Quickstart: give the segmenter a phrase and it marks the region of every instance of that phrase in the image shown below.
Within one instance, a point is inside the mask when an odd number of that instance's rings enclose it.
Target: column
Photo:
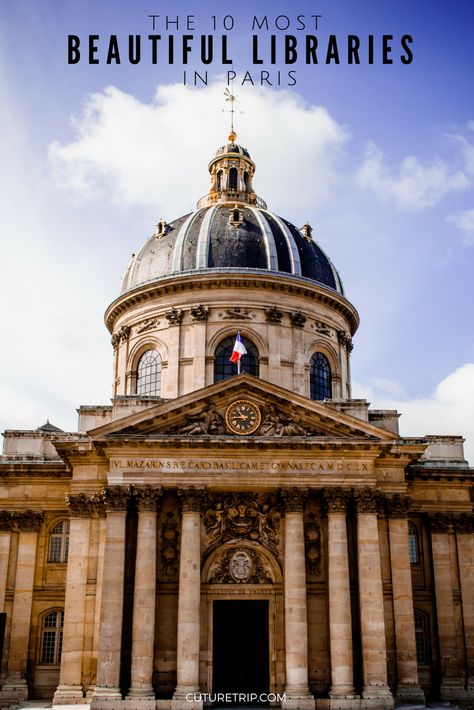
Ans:
[[[119,685],[120,677],[121,648],[124,584],[125,550],[127,505],[130,490],[118,486],[105,489],[104,494],[107,512],[105,550],[102,583],[99,642],[97,665],[97,676],[96,685],[91,701],[91,708],[107,707],[114,700],[121,700],[121,694]]]
[[[82,678],[82,667],[83,655],[86,594],[89,552],[89,540],[91,505],[87,497],[83,494],[67,496],[70,516],[69,548],[71,552],[70,562],[67,569],[62,653],[59,685],[54,695],[53,704],[58,705],[77,699],[81,702],[83,697]]]
[[[200,510],[204,492],[191,488],[177,492],[182,500],[182,516],[179,579],[177,644],[177,684],[172,703],[173,710],[191,710],[203,707],[202,699],[188,701],[186,697],[190,698],[199,693],[200,608],[201,582],[200,533]]]
[[[161,489],[148,488],[134,489],[134,494],[137,498],[138,510],[138,522],[133,615],[132,641],[131,678],[130,698],[150,701],[148,706],[151,710],[155,709],[155,698],[152,681],[153,677],[155,624],[156,590],[156,548],[157,526],[157,510]],[[140,702],[140,708],[145,708],[144,704]]]
[[[386,641],[385,632],[383,591],[377,517],[377,496],[372,488],[362,488],[355,491],[355,499],[357,507],[357,536],[358,558],[359,598],[362,651],[363,685],[362,697],[369,699],[382,699],[385,703],[384,707],[393,707],[393,698],[390,692],[387,681]]]
[[[456,623],[453,593],[454,589],[453,584],[452,567],[453,561],[451,556],[450,535],[453,531],[451,516],[436,514],[431,519],[431,539],[437,615],[440,652],[441,678],[441,695],[443,699],[457,698],[464,693],[464,681],[461,670],[456,630]]]
[[[353,683],[353,665],[351,600],[346,517],[347,504],[350,493],[339,487],[324,489],[324,497],[328,520],[328,580],[329,626],[331,666],[331,685],[330,698],[337,698],[337,707],[341,707],[339,700],[345,698],[349,699],[347,707],[352,707],[351,699],[356,698]]]
[[[5,514],[0,517],[0,613],[5,612],[5,601],[9,561],[11,537],[11,526],[12,524],[11,515],[5,511]]]
[[[393,604],[396,648],[398,682],[397,687],[397,698],[400,703],[416,702],[424,703],[424,694],[419,684],[416,650],[412,584],[409,554],[407,510],[409,506],[408,496],[396,495],[387,499],[387,507]]]
[[[197,390],[206,386],[206,344],[207,322],[209,314],[209,309],[201,305],[191,308],[191,314],[193,321],[193,379],[194,385],[193,389]]]
[[[474,563],[474,516],[470,514],[463,514],[456,519],[456,533],[460,581],[466,653],[467,677],[467,685],[468,697],[474,697]]]
[[[301,488],[283,489],[282,494],[285,506],[285,543],[284,584],[286,680],[285,699],[282,703],[283,708],[298,709],[314,709],[315,705],[314,697],[310,694],[308,684],[308,637],[307,614],[306,569],[305,553],[303,511],[307,491]]]
[[[181,369],[179,364],[180,356],[180,339],[181,323],[183,314],[180,309],[173,308],[165,314],[170,326],[167,332],[168,339],[167,343],[168,347],[168,366],[165,373],[163,371],[162,390],[162,396],[168,398],[174,398],[179,396]]]
[[[30,511],[13,514],[14,525],[19,532],[19,537],[11,627],[8,663],[7,668],[7,678],[3,687],[2,700],[8,697],[17,700],[25,700],[28,696],[28,691],[26,677],[31,621],[31,617],[38,532],[45,516],[41,513]]]

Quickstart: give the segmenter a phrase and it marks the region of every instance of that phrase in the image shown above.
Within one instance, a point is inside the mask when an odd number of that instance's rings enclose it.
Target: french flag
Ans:
[[[240,360],[243,355],[247,354],[247,351],[243,342],[239,331],[238,331],[230,359],[230,362],[235,363],[240,363]]]

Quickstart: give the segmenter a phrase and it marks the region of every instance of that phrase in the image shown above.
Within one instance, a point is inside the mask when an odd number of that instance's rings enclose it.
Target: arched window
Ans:
[[[238,180],[238,173],[236,168],[231,168],[229,171],[229,189],[232,190],[237,190]]]
[[[249,181],[249,174],[246,170],[243,175],[245,188],[245,191],[248,191]]]
[[[415,636],[417,661],[418,665],[430,665],[429,620],[425,613],[414,609]]]
[[[323,353],[317,352],[312,355],[310,363],[310,397],[314,400],[322,400],[332,397],[332,383],[331,368],[327,358]]]
[[[49,546],[49,555],[48,560],[49,562],[66,563],[68,559],[70,520],[64,520],[55,524],[51,531]]]
[[[420,560],[418,538],[418,533],[414,523],[408,522],[408,536],[409,552],[410,564],[419,564]]]
[[[147,350],[140,358],[137,368],[136,394],[142,396],[155,396],[159,397],[161,393],[161,383],[162,361],[160,354],[154,350]]]
[[[222,176],[223,174],[221,170],[217,172],[217,191],[220,192],[222,191]]]
[[[57,610],[47,613],[43,618],[41,632],[41,644],[40,663],[44,664],[59,665],[61,660],[63,634],[64,614],[64,610]]]
[[[215,350],[214,369],[214,383],[228,378],[238,373],[237,364],[230,362],[230,357],[232,353],[235,341],[235,335],[222,340]],[[259,376],[259,356],[257,348],[252,341],[242,336],[242,340],[248,353],[242,356],[241,361],[241,373],[247,373],[252,375]]]

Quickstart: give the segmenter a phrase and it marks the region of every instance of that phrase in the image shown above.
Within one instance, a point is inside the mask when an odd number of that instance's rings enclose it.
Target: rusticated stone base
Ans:
[[[84,697],[82,686],[63,685],[59,685],[53,697],[53,706],[58,705],[71,705],[88,704],[91,699]]]
[[[406,703],[419,704],[424,706],[425,702],[425,698],[424,693],[420,686],[416,685],[399,684],[397,690],[396,696],[396,700],[397,704],[404,704]]]
[[[284,698],[281,703],[281,708],[284,710],[315,710],[315,700],[313,696],[307,694],[303,695],[299,695],[291,693],[285,690]]]

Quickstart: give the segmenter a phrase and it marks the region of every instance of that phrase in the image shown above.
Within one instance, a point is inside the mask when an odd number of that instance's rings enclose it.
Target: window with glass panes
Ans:
[[[41,641],[41,649],[40,664],[46,664],[59,665],[61,660],[63,634],[64,614],[64,610],[57,610],[47,614],[43,618]]]
[[[408,536],[409,552],[410,564],[419,564],[418,536],[417,531],[415,527],[412,523],[409,523],[408,528]]]
[[[310,363],[310,397],[314,400],[322,400],[332,397],[332,377],[331,368],[328,359],[323,353],[317,352],[312,355]]]
[[[137,371],[136,394],[143,396],[160,396],[161,392],[162,359],[160,355],[157,351],[150,349],[141,356],[138,364]]]
[[[64,520],[55,524],[51,531],[49,549],[49,562],[65,563],[68,559],[69,543],[69,536],[70,524],[69,520]]]
[[[428,629],[427,616],[423,613],[418,611],[414,611],[415,633],[417,663],[420,665],[429,665],[430,661],[429,654]]]
[[[215,351],[214,368],[214,383],[228,378],[238,373],[237,364],[230,362],[230,358],[233,351],[235,340],[235,336],[231,336],[222,341],[217,347]],[[252,375],[259,376],[259,356],[258,351],[254,343],[247,338],[242,336],[242,340],[248,353],[242,356],[240,369],[241,373],[247,373]]]

